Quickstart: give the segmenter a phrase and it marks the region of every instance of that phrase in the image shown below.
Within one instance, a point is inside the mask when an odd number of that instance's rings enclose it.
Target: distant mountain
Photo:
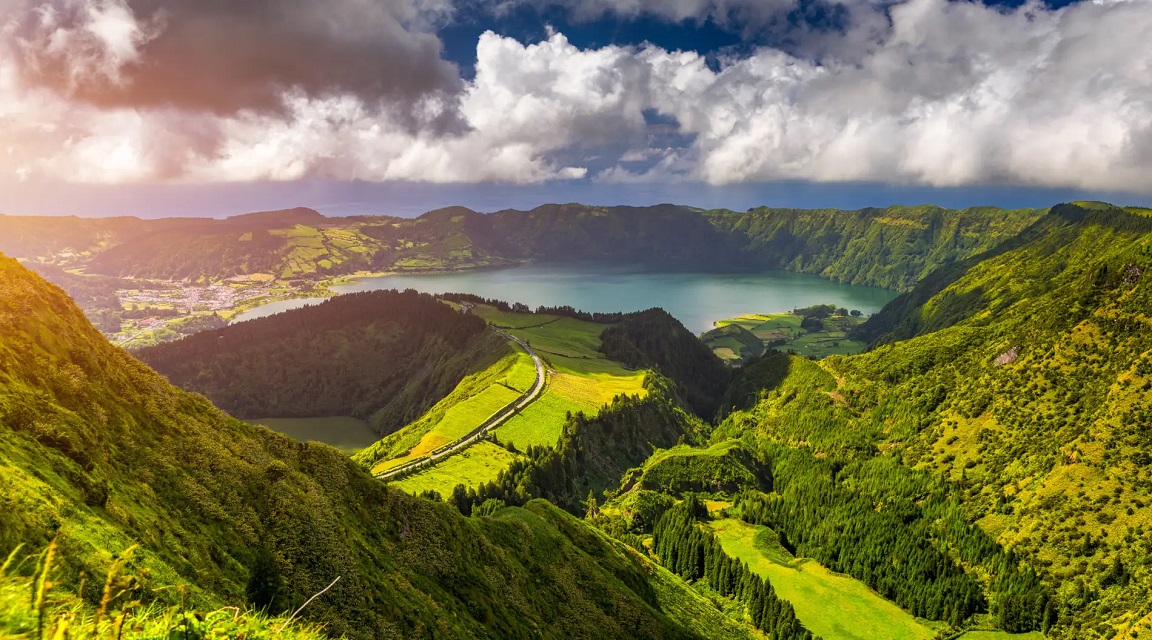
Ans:
[[[746,212],[698,209],[675,205],[644,207],[595,207],[576,204],[551,204],[528,211],[507,210],[485,215],[462,207],[448,207],[412,219],[366,216],[328,219],[308,209],[252,214],[221,220],[75,219],[75,225],[57,219],[0,217],[0,247],[18,258],[39,258],[101,274],[155,278],[220,279],[240,274],[267,273],[283,278],[349,273],[361,270],[421,271],[467,269],[527,262],[594,261],[621,264],[641,264],[664,269],[724,271],[778,269],[817,274],[844,282],[906,290],[935,268],[985,252],[1021,231],[1044,214],[1044,210],[1002,210],[989,207],[949,210],[931,206],[874,208],[852,211],[757,208]]]

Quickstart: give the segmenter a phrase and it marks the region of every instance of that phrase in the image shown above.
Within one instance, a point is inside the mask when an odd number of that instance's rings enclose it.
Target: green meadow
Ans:
[[[772,531],[765,527],[751,525],[736,519],[722,519],[706,524],[717,536],[726,553],[747,563],[754,572],[769,579],[779,596],[792,604],[798,617],[809,630],[827,640],[916,640],[934,638],[937,632],[892,603],[884,599],[858,580],[832,572],[811,559],[796,559],[781,546]]]
[[[811,332],[801,327],[802,317],[792,313],[775,313],[771,314],[749,314],[717,321],[713,330],[703,334],[701,338],[721,360],[734,364],[744,361],[766,348],[775,348],[782,351],[794,351],[797,355],[819,359],[831,355],[849,355],[863,352],[867,345],[860,341],[848,339],[847,334],[865,319],[850,316],[834,315],[824,319],[825,330]]]
[[[546,364],[545,389],[541,396],[492,432],[498,442],[520,452],[534,446],[556,446],[568,415],[582,412],[592,416],[619,394],[644,396],[645,371],[631,371],[599,352],[600,335],[608,325],[547,314],[505,312],[486,305],[477,305],[472,312],[530,345]],[[514,352],[483,371],[466,377],[455,390],[420,418],[373,446],[360,457],[370,459],[374,473],[390,470],[461,438],[532,387],[535,381],[535,367],[530,357],[516,346]],[[459,482],[472,487],[494,479],[497,472],[509,465],[514,455],[498,447],[477,445],[399,483],[403,488],[433,489],[447,495]],[[508,455],[497,455],[483,465],[474,459],[496,449]],[[456,461],[465,456],[469,461]]]
[[[645,372],[629,370],[599,352],[600,336],[607,325],[570,318],[544,315],[499,312],[495,316],[488,307],[479,313],[491,322],[498,320],[515,329],[508,329],[509,333],[526,342],[545,361],[547,370],[546,388],[541,397],[494,431],[499,440],[524,451],[528,446],[556,446],[568,414],[582,412],[592,416],[618,395],[644,395]]]
[[[535,367],[530,357],[518,348],[488,368],[464,378],[451,393],[420,418],[370,447],[362,456],[372,460],[372,472],[378,473],[401,465],[459,439],[479,426],[527,391],[535,379]]]
[[[474,487],[495,480],[498,474],[512,463],[518,457],[504,448],[490,442],[479,442],[458,453],[443,460],[428,468],[396,481],[394,485],[410,493],[419,494],[426,491],[436,491],[446,498],[456,485],[462,484],[468,487]]]

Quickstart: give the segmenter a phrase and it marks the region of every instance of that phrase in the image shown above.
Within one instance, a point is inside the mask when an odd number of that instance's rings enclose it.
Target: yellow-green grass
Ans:
[[[747,563],[753,571],[769,580],[779,596],[792,604],[798,617],[809,630],[827,640],[870,640],[881,638],[888,640],[913,640],[933,638],[936,632],[896,605],[882,598],[860,581],[830,571],[811,559],[795,559],[775,541],[769,529],[748,524],[736,519],[723,519],[706,524],[717,536],[726,553]]]
[[[573,411],[573,403],[553,393],[544,393],[535,401],[526,407],[521,412],[493,431],[500,442],[510,444],[523,452],[532,446],[556,446],[568,413]]]
[[[535,370],[531,358],[517,349],[488,368],[464,378],[450,394],[435,405],[420,418],[372,446],[369,453],[376,458],[371,471],[378,473],[401,465],[463,437],[518,398],[528,389],[535,378]]]
[[[462,484],[470,488],[476,487],[496,479],[500,471],[508,468],[518,456],[497,445],[489,442],[479,442],[450,457],[444,459],[432,466],[392,483],[407,492],[418,494],[430,490],[435,491],[446,497],[450,495],[455,486]]]
[[[649,553],[624,545],[593,526],[580,534],[597,538],[606,546],[607,554],[599,557],[603,562],[616,566],[624,556],[641,563],[646,571],[648,591],[653,606],[674,620],[685,621],[710,640],[749,640],[766,638],[763,634],[755,631],[747,624],[743,606],[724,598],[713,598],[697,589],[685,588],[682,580],[655,562]],[[547,539],[548,526],[554,526],[563,521],[556,518],[557,508],[548,504],[547,511],[531,503],[525,508],[507,508],[496,512],[492,517],[497,520],[517,524],[525,540]]]
[[[501,310],[491,306],[482,304],[473,306],[472,313],[484,319],[492,325],[503,328],[517,328],[530,327],[557,320],[562,316],[528,313],[521,313]]]
[[[318,441],[334,447],[350,455],[370,445],[377,440],[378,436],[365,421],[349,416],[333,417],[291,418],[264,418],[249,420],[254,424],[260,424],[301,441]]]
[[[1034,632],[1015,634],[997,630],[974,630],[964,634],[957,640],[1045,640],[1045,636],[1039,632]]]
[[[563,317],[539,326],[519,329],[510,329],[509,333],[526,342],[535,350],[546,355],[556,355],[566,357],[600,359],[604,357],[598,350],[601,344],[600,335],[606,328],[605,324],[587,322],[571,318]]]
[[[704,500],[704,506],[710,514],[714,515],[732,506],[733,503],[729,501],[709,500]]]
[[[540,327],[512,332],[528,341],[547,364],[549,369],[547,386],[542,396],[493,432],[500,440],[524,451],[530,446],[553,446],[557,443],[568,414],[583,413],[591,417],[618,395],[643,396],[646,392],[643,386],[646,373],[627,369],[598,352],[600,334],[605,325],[564,318]],[[544,351],[541,342],[556,350],[577,356],[567,357]]]
[[[498,384],[493,384],[462,401],[449,407],[430,429],[421,436],[419,441],[406,455],[387,461],[387,465],[379,470],[385,470],[426,454],[462,438],[519,397],[521,393]]]
[[[670,458],[697,457],[707,457],[720,458],[728,455],[732,450],[741,446],[741,442],[737,440],[727,440],[713,444],[706,448],[696,447],[688,445],[677,445],[670,448],[656,451],[649,459],[644,462],[643,468],[647,469],[657,466],[664,461]]]
[[[868,346],[862,342],[845,338],[843,332],[823,332],[815,334],[804,335],[787,344],[787,348],[794,349],[799,355],[810,356],[820,358],[830,355],[849,355],[862,352]]]

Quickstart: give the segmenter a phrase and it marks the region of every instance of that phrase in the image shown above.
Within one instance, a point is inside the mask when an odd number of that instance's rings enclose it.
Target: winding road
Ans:
[[[427,455],[411,461],[393,469],[374,475],[378,479],[387,480],[420,467],[430,466],[465,449],[480,440],[491,430],[501,425],[540,396],[544,390],[546,375],[543,361],[527,343],[500,329],[492,329],[526,350],[535,364],[536,379],[532,388],[495,415],[459,440],[438,449]]]

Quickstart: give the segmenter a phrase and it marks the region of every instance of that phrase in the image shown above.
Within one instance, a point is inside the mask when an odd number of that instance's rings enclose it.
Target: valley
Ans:
[[[611,208],[572,208],[476,218],[466,211],[432,212],[414,222],[357,220],[362,235],[410,251],[388,265],[427,271],[457,259],[460,273],[395,275],[339,284],[364,290],[126,353],[106,342],[67,296],[9,258],[0,262],[0,467],[0,552],[60,543],[56,607],[98,596],[78,578],[85,562],[107,567],[112,555],[138,542],[139,597],[176,606],[158,587],[186,583],[199,609],[263,601],[255,576],[281,575],[267,612],[290,611],[340,575],[331,603],[309,610],[305,620],[352,638],[387,635],[643,637],[997,639],[1138,638],[1150,631],[1146,595],[1152,583],[1152,484],[1148,475],[1148,274],[1152,226],[1145,210],[1085,202],[1020,213],[898,208],[840,216],[808,211],[716,212],[653,208],[645,220]],[[604,219],[635,224],[596,248],[605,266],[574,265],[553,236],[528,223],[592,229]],[[334,267],[369,251],[329,229],[291,232],[293,276],[313,249]],[[741,265],[793,270],[738,274],[652,270],[663,261],[721,247],[738,252]],[[857,239],[823,254],[801,237],[813,218]],[[38,556],[0,572],[0,590],[28,587],[51,562]],[[699,248],[648,226],[655,220],[698,232]],[[614,261],[644,245],[651,263],[642,270]],[[901,291],[855,291],[814,274]],[[529,254],[525,246],[554,248],[556,263]],[[784,216],[791,240],[765,230]],[[155,305],[178,306],[174,298],[148,293]],[[231,415],[290,431],[297,440]],[[644,294],[673,303],[649,309]],[[504,216],[520,221],[492,236]],[[480,242],[470,249],[448,227]],[[325,224],[304,212],[294,224]],[[274,232],[280,216],[257,218]],[[89,266],[108,264],[93,248]],[[808,297],[788,297],[786,281]]]

